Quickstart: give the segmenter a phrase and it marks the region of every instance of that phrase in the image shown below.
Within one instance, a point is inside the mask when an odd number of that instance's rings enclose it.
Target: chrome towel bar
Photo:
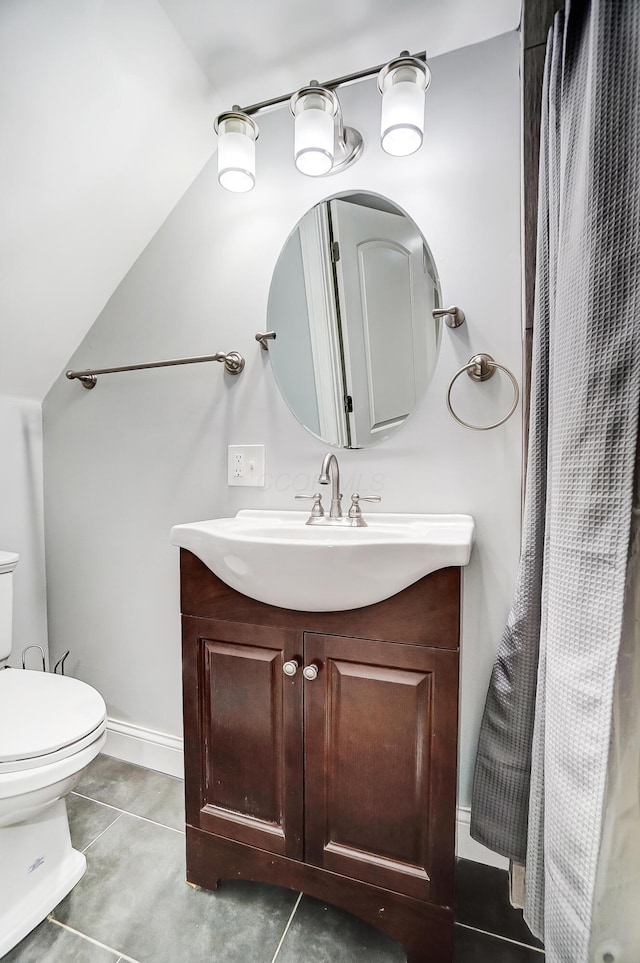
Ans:
[[[127,365],[98,369],[89,369],[81,371],[67,370],[66,377],[71,380],[78,379],[86,389],[93,389],[97,382],[97,376],[106,374],[171,366],[200,363],[215,361],[224,363],[226,371],[236,376],[244,369],[245,359],[236,351],[231,351],[227,353],[219,352],[212,355],[170,360],[148,363]]]

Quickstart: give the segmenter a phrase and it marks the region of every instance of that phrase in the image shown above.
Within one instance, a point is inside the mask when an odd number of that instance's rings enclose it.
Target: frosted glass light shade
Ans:
[[[247,192],[255,186],[255,144],[258,134],[258,127],[251,118],[240,113],[231,112],[218,116],[215,126],[219,136],[218,145],[218,180],[222,187],[233,192]]]
[[[335,132],[334,119],[337,107],[337,99],[334,94],[322,88],[309,87],[297,92],[291,99],[291,109],[294,116],[294,156],[296,166],[301,173],[311,176],[320,176],[329,172],[334,164],[334,149]]]
[[[382,94],[381,125],[381,146],[386,153],[396,156],[404,156],[413,153],[419,149],[423,141],[424,125],[425,93],[430,78],[430,74],[426,65],[400,59],[395,63],[388,64],[380,73],[378,84]]]

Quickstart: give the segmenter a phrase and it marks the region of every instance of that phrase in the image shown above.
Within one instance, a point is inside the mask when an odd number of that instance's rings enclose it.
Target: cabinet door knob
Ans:
[[[311,664],[306,666],[303,670],[303,674],[304,678],[308,681],[313,681],[317,678],[319,671],[318,666]]]
[[[284,663],[282,668],[285,675],[291,677],[295,676],[299,667],[299,664],[297,660],[291,660]]]

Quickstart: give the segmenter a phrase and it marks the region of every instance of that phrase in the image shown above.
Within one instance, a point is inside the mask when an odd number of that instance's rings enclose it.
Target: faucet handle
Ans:
[[[351,495],[351,506],[348,513],[348,517],[351,519],[362,519],[362,513],[360,507],[360,502],[363,501],[377,503],[381,501],[381,496],[376,495],[368,496],[361,496],[358,492]]]
[[[313,494],[298,494],[294,497],[299,500],[308,499],[313,499],[313,506],[311,512],[310,518],[319,518],[324,517],[324,510],[322,504],[322,494],[318,492]]]

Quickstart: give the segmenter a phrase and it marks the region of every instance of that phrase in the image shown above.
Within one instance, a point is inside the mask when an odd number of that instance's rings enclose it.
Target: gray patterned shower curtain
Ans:
[[[564,14],[557,15],[549,37],[544,82],[538,223],[538,248],[529,454],[520,567],[515,597],[493,670],[479,740],[472,802],[471,833],[481,843],[526,866],[525,920],[545,942],[548,963],[640,963],[640,947],[597,941],[594,933],[608,912],[600,897],[614,873],[615,844],[604,852],[617,800],[612,771],[616,745],[626,737],[620,725],[618,656],[640,657],[626,633],[633,596],[627,578],[640,393],[640,2],[636,0],[571,0]],[[640,837],[640,805],[626,828]],[[640,792],[637,779],[625,782],[626,800]],[[640,886],[633,904],[640,916]]]

